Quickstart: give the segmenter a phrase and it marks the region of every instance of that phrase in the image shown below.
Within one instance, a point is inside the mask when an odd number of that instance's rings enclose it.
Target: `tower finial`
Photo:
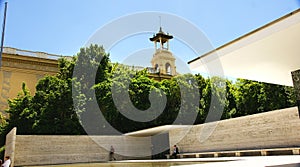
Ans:
[[[159,16],[159,26],[161,27],[162,26],[161,23],[161,16]]]
[[[161,16],[159,16],[159,24],[160,28],[159,26],[159,32],[162,33],[163,33],[162,29]]]

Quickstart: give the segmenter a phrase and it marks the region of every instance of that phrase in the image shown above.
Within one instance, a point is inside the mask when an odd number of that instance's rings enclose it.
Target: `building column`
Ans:
[[[293,83],[296,97],[298,109],[299,116],[300,118],[300,68],[299,70],[293,71],[292,74]]]

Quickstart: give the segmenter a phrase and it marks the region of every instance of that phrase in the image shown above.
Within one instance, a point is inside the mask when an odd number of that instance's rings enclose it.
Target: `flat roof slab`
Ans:
[[[191,69],[198,72],[208,74],[212,76],[216,75],[237,78],[241,78],[263,82],[291,86],[293,85],[291,72],[300,69],[300,9],[297,10],[243,36],[197,58],[189,62]]]

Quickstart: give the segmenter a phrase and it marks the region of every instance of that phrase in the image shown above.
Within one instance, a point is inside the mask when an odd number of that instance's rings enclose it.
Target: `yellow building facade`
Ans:
[[[32,95],[35,93],[35,87],[38,82],[40,78],[44,77],[46,75],[53,75],[57,74],[58,70],[58,58],[62,57],[62,56],[40,52],[36,52],[7,47],[5,47],[3,51],[2,58],[2,65],[0,68],[0,91],[1,89],[0,98],[0,112],[4,113],[4,110],[8,108],[8,99],[14,99],[22,89],[22,83],[24,82]]]

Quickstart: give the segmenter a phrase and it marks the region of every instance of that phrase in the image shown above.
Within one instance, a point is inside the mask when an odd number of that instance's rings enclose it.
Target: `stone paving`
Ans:
[[[150,160],[130,160],[118,161],[98,163],[82,164],[68,164],[60,165],[38,166],[39,167],[102,167],[106,166],[115,167],[151,167],[209,167],[266,167],[300,167],[300,155],[291,155],[287,156],[263,156],[241,157],[230,157],[208,158],[196,158],[174,159]],[[36,166],[30,166],[33,167],[38,167]]]

